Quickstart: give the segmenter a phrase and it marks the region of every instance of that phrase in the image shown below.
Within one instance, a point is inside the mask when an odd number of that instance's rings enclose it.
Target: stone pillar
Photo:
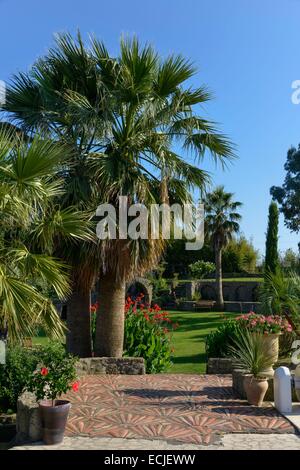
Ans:
[[[292,404],[291,381],[291,377],[290,370],[286,367],[280,367],[275,370],[274,377],[274,403],[277,410],[282,413],[291,413],[292,409]]]
[[[195,281],[190,281],[192,282],[187,282],[185,285],[186,293],[186,297],[188,300],[192,300],[195,293]]]

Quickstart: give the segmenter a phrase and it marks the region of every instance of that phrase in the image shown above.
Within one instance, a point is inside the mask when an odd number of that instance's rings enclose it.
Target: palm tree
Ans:
[[[259,299],[261,302],[263,312],[272,316],[275,313],[286,317],[286,318],[292,326],[294,331],[299,335],[300,333],[300,318],[299,314],[300,308],[300,276],[295,272],[291,270],[287,272],[283,272],[281,269],[277,269],[275,273],[268,270],[264,275],[264,280],[260,287],[259,294]]]
[[[126,196],[129,204],[133,201],[147,205],[172,200],[181,202],[191,200],[190,190],[194,187],[204,187],[209,180],[208,174],[175,152],[175,147],[194,152],[195,158],[201,161],[207,151],[223,165],[233,156],[232,147],[226,137],[219,133],[214,124],[198,114],[197,107],[211,98],[205,87],[191,88],[185,84],[195,73],[194,67],[181,56],[171,56],[162,61],[150,46],[141,47],[136,39],[121,41],[121,51],[119,57],[111,57],[103,44],[92,38],[92,49],[85,48],[79,33],[76,41],[69,35],[58,36],[56,45],[44,58],[39,60],[28,74],[19,74],[7,90],[5,110],[10,112],[11,119],[21,123],[26,132],[33,133],[43,130],[56,139],[64,142],[73,149],[73,163],[64,173],[67,195],[60,200],[63,207],[76,203],[79,208],[94,210],[100,203],[109,202],[117,207],[119,196]],[[73,265],[73,295],[81,306],[81,319],[78,311],[74,311],[74,301],[69,307],[68,318],[75,318],[74,323],[82,325],[88,317],[87,311],[89,290],[96,277],[100,275],[100,288],[99,295],[100,311],[98,316],[96,338],[96,355],[120,356],[122,352],[124,323],[125,282],[129,277],[150,269],[157,263],[164,245],[161,240],[106,240],[95,245],[85,244],[78,250],[68,252],[68,261],[75,260]]]
[[[222,283],[222,252],[232,238],[233,234],[239,232],[239,222],[242,216],[238,213],[238,209],[242,206],[242,203],[233,200],[234,193],[225,192],[224,186],[217,186],[214,191],[206,195],[204,200],[206,217],[205,218],[205,227],[207,235],[210,237],[215,254],[216,276],[217,307],[222,310],[224,309],[224,305]]]
[[[0,217],[1,221],[0,244],[0,331],[8,333],[9,342],[19,341],[26,336],[32,336],[37,326],[41,325],[50,337],[63,339],[65,328],[49,296],[50,292],[63,300],[69,292],[68,269],[66,265],[51,255],[54,238],[61,238],[72,240],[89,238],[89,228],[83,213],[66,210],[58,210],[54,201],[62,192],[62,182],[53,180],[52,176],[56,171],[57,165],[67,157],[66,149],[62,146],[51,142],[34,139],[30,145],[24,142],[20,136],[16,136],[14,132],[0,130]]]

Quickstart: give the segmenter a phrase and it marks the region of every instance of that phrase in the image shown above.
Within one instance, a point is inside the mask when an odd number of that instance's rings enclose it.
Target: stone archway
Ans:
[[[126,297],[129,296],[134,300],[138,295],[142,293],[144,295],[143,302],[143,303],[148,304],[150,305],[152,300],[152,291],[153,289],[151,284],[148,280],[144,278],[139,277],[134,279],[126,285]]]

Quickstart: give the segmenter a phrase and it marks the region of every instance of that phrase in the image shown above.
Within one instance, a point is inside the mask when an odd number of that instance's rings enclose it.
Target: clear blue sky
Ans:
[[[177,52],[191,58],[200,70],[193,80],[194,86],[205,82],[215,94],[215,100],[209,103],[205,109],[206,115],[222,124],[222,128],[236,144],[239,158],[225,173],[208,164],[203,166],[214,173],[214,183],[221,184],[236,194],[236,198],[244,203],[242,229],[247,237],[252,237],[256,247],[264,251],[265,236],[270,186],[281,184],[284,176],[283,167],[288,147],[300,143],[300,106],[291,103],[291,83],[300,78],[300,0],[115,0],[108,2],[96,0],[52,0],[46,3],[39,0],[0,0],[0,79],[6,81],[17,71],[25,70],[52,44],[53,33],[65,31],[75,32],[79,28],[84,36],[92,32],[104,41],[113,54],[117,52],[119,39],[122,34],[135,34],[143,41],[151,42],[162,55]],[[300,235],[292,234],[280,223],[280,249],[296,248]]]

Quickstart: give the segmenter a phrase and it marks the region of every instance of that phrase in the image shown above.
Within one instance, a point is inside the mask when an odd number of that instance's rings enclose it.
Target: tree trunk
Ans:
[[[223,290],[222,283],[222,249],[216,246],[215,250],[215,254],[216,274],[216,284],[217,304],[217,309],[224,310]]]
[[[67,350],[72,353],[80,357],[91,357],[91,328],[90,305],[90,292],[82,293],[78,291],[73,291],[67,303],[67,325],[68,329],[67,336]]]
[[[124,332],[124,319],[125,297],[125,280],[117,281],[116,282],[114,273],[108,273],[101,276],[99,282],[99,309],[97,317],[95,345],[95,356],[112,357],[122,357],[123,352]]]

